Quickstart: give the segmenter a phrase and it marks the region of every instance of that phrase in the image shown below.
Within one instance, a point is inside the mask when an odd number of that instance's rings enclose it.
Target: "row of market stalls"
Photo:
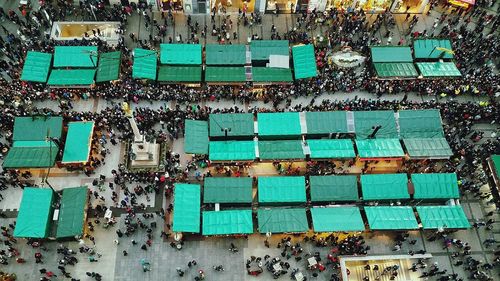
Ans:
[[[373,66],[378,78],[383,79],[408,78],[406,79],[423,78],[452,78],[461,76],[460,72],[453,61],[454,55],[450,40],[446,39],[418,39],[413,41],[413,49],[407,46],[374,46],[370,47]]]
[[[94,121],[69,122],[65,128],[63,125],[63,118],[58,116],[34,116],[32,117],[16,117],[14,121],[13,138],[12,146],[9,150],[3,162],[3,167],[7,169],[32,168],[48,168],[54,166],[63,143],[64,147],[62,154],[62,158],[58,160],[58,164],[63,165],[82,165],[87,163],[90,157],[94,127]]]
[[[407,156],[416,159],[447,159],[453,154],[444,136],[439,110],[402,110],[397,112],[389,111],[353,111],[258,113],[255,121],[253,114],[246,113],[230,114],[210,114],[209,121],[186,120],[185,131],[185,152],[195,154],[208,154],[211,161],[227,162],[236,161],[273,160],[288,160],[354,158],[358,156],[363,159],[384,158],[401,158]]]
[[[54,54],[31,51],[28,52],[25,60],[20,80],[22,81],[44,83],[52,87],[89,87],[96,83],[118,80],[119,76],[121,60],[121,52],[110,52],[98,54],[97,46],[56,46],[54,49]]]
[[[80,187],[66,188],[55,194],[51,188],[38,188],[26,187],[24,189],[14,232],[14,237],[23,238],[45,239],[49,238],[54,239],[74,238],[83,236],[84,231],[89,195],[89,189],[85,186]]]

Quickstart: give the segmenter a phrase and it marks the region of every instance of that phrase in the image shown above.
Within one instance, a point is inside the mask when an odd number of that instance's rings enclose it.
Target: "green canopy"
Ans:
[[[178,65],[202,65],[202,48],[200,44],[160,44],[160,52],[161,50],[160,59],[161,64]]]
[[[13,136],[13,141],[45,141],[47,137],[60,139],[61,138],[63,123],[63,118],[59,116],[34,116],[30,117],[15,117],[14,123]]]
[[[368,221],[371,230],[409,230],[418,229],[418,224],[412,207],[406,206],[399,206],[395,207],[385,206],[379,206],[377,207],[366,207],[364,208]]]
[[[254,119],[253,114],[249,113],[229,113],[227,114],[210,114],[209,117],[210,137],[225,137],[226,133],[228,137],[254,137]],[[227,132],[224,130],[227,129]]]
[[[305,203],[306,199],[305,178],[302,176],[289,176],[285,177],[258,177],[258,202],[263,204],[270,203]]]
[[[340,201],[358,201],[359,199],[357,183],[357,177],[348,175],[336,175],[332,176],[310,176],[310,193],[312,202]]]
[[[205,82],[224,82],[233,83],[246,82],[246,78],[245,67],[241,66],[242,67],[227,67],[207,66],[205,70]]]
[[[423,77],[458,77],[462,76],[462,75],[456,66],[453,62],[420,62],[416,64],[420,72]]]
[[[375,111],[355,111],[354,114],[355,131],[357,139],[366,139],[375,131],[374,127],[381,126],[377,132],[374,138],[398,138],[398,133],[396,127],[396,122],[395,117],[393,111],[385,110],[379,110]]]
[[[314,47],[311,43],[306,45],[300,45],[292,47],[292,51],[294,67],[295,79],[299,79],[315,77],[317,76],[317,69],[316,60],[314,52]]]
[[[252,203],[253,197],[252,191],[253,181],[252,177],[205,177],[204,182],[204,188],[203,193],[204,199],[204,203]]]
[[[418,73],[413,63],[390,62],[379,62],[374,64],[377,76],[382,78],[389,77],[417,77]]]
[[[289,42],[286,40],[252,40],[250,47],[252,57],[252,61],[268,61],[270,55],[276,55],[289,56]]]
[[[18,141],[13,144],[14,145],[9,151],[3,162],[3,168],[45,168],[54,166],[55,161],[59,150],[58,146],[54,142],[36,141]]]
[[[400,138],[404,139],[411,138],[443,138],[444,136],[441,117],[439,110],[432,109],[428,110],[402,110],[398,112],[399,118],[399,123]]]
[[[100,56],[99,65],[97,69],[96,82],[103,82],[116,80],[119,78],[121,61],[121,52],[116,51],[114,52],[102,53]]]
[[[372,59],[373,63],[386,62],[413,62],[412,54],[410,47],[402,46],[370,46]]]
[[[311,152],[310,154],[310,158],[313,159],[342,158],[355,158],[356,156],[353,145],[352,141],[349,139],[319,139],[317,140],[308,140],[307,143]]]
[[[184,145],[184,149],[185,153],[198,154],[208,154],[209,143],[208,130],[208,122],[206,121],[190,120],[186,119],[185,122]]]
[[[15,237],[28,238],[48,238],[50,231],[51,219],[53,208],[52,209],[53,195],[53,191],[48,188],[35,188],[27,187],[23,189],[23,194],[17,218],[13,236]]]
[[[409,199],[410,197],[408,191],[408,179],[406,174],[368,174],[364,175],[361,175],[361,179],[362,193],[363,200],[380,200],[403,199]]]
[[[167,65],[169,66],[160,66],[158,74],[158,81],[161,82],[201,82],[202,70],[201,66],[173,66]]]
[[[471,227],[471,226],[461,206],[459,205],[455,205],[451,206],[417,206],[416,208],[422,224],[423,229],[467,229]]]
[[[242,44],[225,45],[213,44],[208,44],[205,46],[206,58],[206,65],[246,65],[246,46]]]
[[[258,209],[257,217],[258,221],[259,233],[300,233],[307,232],[309,228],[308,222],[306,214],[306,209],[302,208],[273,208],[269,209]]]
[[[401,146],[399,139],[368,139],[364,140],[356,140],[356,144],[358,152],[359,158],[386,158],[403,157],[405,154]]]
[[[249,234],[253,233],[253,229],[252,210],[228,210],[224,211],[203,211],[203,224],[202,235],[226,235],[245,234]]]
[[[460,197],[459,192],[458,181],[456,173],[431,173],[427,174],[412,174],[411,178],[414,188],[414,199],[448,199],[453,198],[457,199]]]
[[[286,140],[282,141],[258,141],[259,158],[262,160],[276,160],[299,159],[304,159],[305,157],[302,145],[302,141],[296,140]]]
[[[48,80],[47,84],[53,86],[89,86],[94,83],[94,78],[96,71],[95,69],[73,69],[69,70],[63,69],[53,69]]]
[[[81,236],[83,234],[84,230],[85,211],[89,194],[86,185],[81,187],[69,188],[65,188],[62,193],[59,217],[57,228],[57,238]]]
[[[98,64],[98,50],[97,46],[56,46],[54,52],[54,58],[53,67],[56,68],[72,67],[89,68],[95,68]]]
[[[416,59],[436,59],[440,58],[447,59],[453,59],[453,54],[445,52],[443,55],[441,50],[435,49],[439,47],[447,49],[452,51],[452,46],[450,40],[446,39],[418,39],[413,42],[414,55]]]
[[[265,137],[270,138],[274,137],[279,138],[284,138],[295,137],[298,139],[302,132],[301,130],[300,117],[299,112],[283,112],[281,113],[258,113],[257,117],[258,125],[258,133],[259,137]]]
[[[30,51],[28,51],[23,67],[22,74],[20,80],[24,81],[28,81],[46,83],[50,69],[52,58],[52,54]]]
[[[173,223],[172,230],[175,232],[181,232],[200,233],[200,210],[201,206],[200,185],[194,184],[179,184],[174,185],[174,194],[173,217]]]
[[[494,167],[496,175],[500,178],[500,155],[491,155],[491,157],[490,157]]]
[[[403,139],[403,142],[410,157],[418,159],[424,158],[437,159],[447,159],[451,157],[453,153],[446,139],[444,138],[413,138],[409,139]]]
[[[358,207],[331,207],[327,208],[323,207],[315,207],[310,209],[312,218],[314,232],[332,232],[355,231],[364,231],[365,227],[360,211]]]
[[[157,72],[157,52],[153,50],[149,50],[138,48],[134,48],[134,60],[132,68],[132,77],[135,79],[145,79],[156,80]]]
[[[254,83],[259,82],[263,83],[270,82],[286,82],[290,83],[293,82],[292,74],[291,69],[287,68],[260,67],[252,67],[252,79]]]
[[[255,151],[256,142],[252,141],[211,141],[209,144],[209,161],[251,161],[255,160],[256,156]]]
[[[349,133],[347,126],[347,120],[345,111],[328,111],[324,112],[306,112],[305,115],[306,115],[307,133],[309,135],[324,135],[332,133]]]
[[[84,122],[70,122],[68,125],[68,131],[65,144],[63,156],[62,163],[86,163],[88,160],[92,143],[93,130],[94,126],[94,121],[86,121]]]

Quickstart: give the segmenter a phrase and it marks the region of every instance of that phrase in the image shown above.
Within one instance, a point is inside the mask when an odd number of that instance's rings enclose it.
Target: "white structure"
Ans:
[[[78,39],[82,39],[84,37],[91,38],[98,37],[105,41],[111,45],[118,45],[119,34],[117,32],[120,22],[54,22],[51,32],[50,37],[55,40],[62,41]],[[96,34],[99,29],[100,35]]]

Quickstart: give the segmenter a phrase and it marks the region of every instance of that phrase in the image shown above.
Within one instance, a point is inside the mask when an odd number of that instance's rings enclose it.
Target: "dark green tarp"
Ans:
[[[417,206],[416,208],[423,227],[423,229],[467,229],[471,227],[471,226],[462,208],[462,206],[458,205],[454,205],[452,206]]]
[[[446,52],[443,55],[441,51],[435,48],[439,47],[444,48],[452,51],[452,46],[450,40],[446,39],[418,39],[413,42],[414,55],[416,59],[436,59],[440,58],[447,59],[452,59],[454,55]]]
[[[50,142],[40,141],[16,141],[9,151],[3,162],[3,168],[45,168],[54,166],[56,157],[59,150],[58,145],[52,142],[52,147],[50,146]]]
[[[309,147],[310,151],[310,159],[320,159],[343,158],[355,158],[356,156],[353,145],[352,140],[348,139],[320,139],[316,140],[308,140],[307,143]]]
[[[411,179],[414,189],[414,199],[448,199],[452,198],[457,199],[460,197],[459,192],[458,181],[456,173],[431,173],[427,174],[412,174]]]
[[[201,66],[171,66],[160,66],[158,74],[158,81],[161,82],[201,82],[202,70]]]
[[[65,188],[62,193],[61,203],[60,207],[59,218],[57,225],[57,238],[81,236],[84,231],[85,212],[88,198],[88,189],[85,185],[81,187],[69,188]]]
[[[13,141],[45,141],[47,137],[60,139],[62,133],[63,121],[62,117],[58,116],[35,116],[31,117],[15,117],[14,123],[13,136]]]
[[[303,233],[308,231],[309,227],[307,218],[306,213],[306,209],[302,208],[273,208],[269,209],[259,209],[257,214],[258,220],[259,233]]]
[[[96,71],[95,69],[72,69],[68,70],[64,69],[53,69],[48,80],[47,84],[53,86],[89,86],[94,83],[94,78]]]
[[[253,233],[253,229],[252,210],[228,210],[224,211],[203,211],[203,224],[202,235],[226,235],[245,234],[249,234]]]
[[[380,200],[403,199],[409,199],[410,197],[408,191],[408,179],[406,174],[368,174],[366,175],[361,175],[362,196],[363,200]]]
[[[94,121],[86,121],[82,122],[72,122],[68,123],[68,131],[65,144],[63,156],[62,163],[86,163],[89,157],[91,148],[94,125]]]
[[[225,45],[213,44],[207,44],[205,47],[206,65],[246,65],[246,46],[242,44]]]
[[[115,52],[110,52],[101,54],[97,71],[96,78],[96,82],[101,82],[117,80],[119,77],[121,61],[121,52],[117,51]]]
[[[220,82],[235,83],[239,83],[246,82],[246,78],[245,67],[241,66],[242,67],[229,67],[207,66],[205,70],[205,82]]]
[[[393,63],[374,63],[375,68],[377,76],[382,78],[393,77],[417,77],[418,73],[413,63],[391,62]]]
[[[305,203],[306,199],[305,178],[302,176],[290,176],[286,177],[258,177],[258,202],[266,204],[267,203]]]
[[[354,114],[355,131],[357,139],[365,139],[374,132],[374,127],[381,126],[377,133],[376,132],[375,138],[398,138],[398,133],[396,127],[396,122],[395,117],[393,111],[385,110],[378,110],[376,111],[355,111]]]
[[[418,224],[412,207],[406,206],[399,206],[395,207],[389,206],[380,206],[376,207],[365,207],[364,209],[368,220],[369,226],[371,230],[409,230],[418,229]]]
[[[370,47],[372,59],[373,63],[386,62],[412,62],[413,60],[410,47],[400,46],[374,46]]]
[[[359,200],[358,190],[357,183],[357,177],[348,175],[336,175],[332,176],[310,176],[310,193],[312,202],[340,201],[355,201]]]
[[[255,147],[257,143],[253,141],[211,141],[209,144],[209,161],[251,161],[255,160],[256,156],[255,151]]]
[[[208,128],[208,121],[190,120],[186,119],[185,122],[184,145],[184,149],[185,153],[198,154],[208,154],[209,145]]]
[[[226,133],[228,137],[254,137],[254,119],[253,114],[249,113],[230,113],[226,114],[209,114],[210,137],[225,137]]]
[[[365,229],[364,223],[359,209],[358,207],[334,207],[328,208],[320,207],[310,208],[312,219],[314,232],[333,232],[356,231],[364,231]]]
[[[203,193],[204,199],[204,203],[251,203],[253,196],[252,192],[253,180],[251,177],[205,177],[204,182],[204,188]]]
[[[252,61],[265,61],[269,60],[269,55],[276,55],[289,56],[289,42],[286,40],[252,40],[250,47],[252,57]]]
[[[426,158],[435,159],[449,159],[453,154],[453,153],[446,139],[444,138],[413,138],[409,139],[403,139],[403,142],[410,157],[418,159]]]
[[[152,50],[148,50],[139,48],[134,48],[134,59],[132,69],[132,77],[135,79],[145,79],[156,80],[157,72],[157,52]]]
[[[52,207],[53,197],[53,191],[48,188],[35,188],[27,187],[24,188],[19,211],[17,215],[16,224],[13,235],[14,237],[31,238],[47,238],[49,235],[53,209]]]
[[[493,164],[495,170],[494,171],[499,179],[500,177],[500,155],[491,155],[491,160]]]
[[[293,82],[292,74],[291,69],[287,68],[283,68],[261,67],[252,67],[252,79],[254,83],[279,82],[285,82],[289,83]]]
[[[440,138],[444,137],[444,134],[442,126],[442,122],[439,110],[430,109],[432,110],[402,110],[398,112],[399,118],[399,124],[400,138],[404,139],[411,138]]]
[[[175,184],[174,189],[173,218],[172,230],[175,232],[179,232],[200,233],[200,210],[201,204],[200,185],[192,184]]]
[[[28,51],[23,67],[22,74],[20,80],[24,81],[28,81],[46,83],[50,69],[52,58],[52,54],[30,51]]]
[[[281,138],[294,137],[298,137],[302,134],[300,120],[300,116],[298,112],[283,112],[281,113],[258,113],[257,117],[258,125],[258,133],[259,137],[268,137],[266,138],[275,137]]]
[[[97,46],[55,46],[54,53],[54,58],[53,67],[56,68],[72,67],[89,68],[93,68],[97,67],[98,63],[98,50]]]
[[[358,152],[359,158],[396,158],[406,156],[401,146],[399,139],[367,139],[365,140],[356,140],[356,144]]]
[[[311,43],[306,45],[302,45],[294,46],[292,49],[294,68],[295,79],[311,78],[317,76],[317,68],[315,55],[314,51],[314,47]]]
[[[453,62],[421,62],[416,64],[420,72],[423,77],[459,77],[463,75],[461,73]]]
[[[346,113],[345,111],[328,111],[324,112],[306,112],[305,115],[306,115],[307,133],[309,135],[321,134],[324,135],[332,133],[348,133]]]
[[[160,60],[161,64],[178,65],[202,65],[202,48],[200,44],[160,44]]]
[[[259,158],[262,160],[275,160],[298,159],[304,159],[305,157],[302,145],[302,141],[296,140],[286,140],[282,141],[258,141]]]

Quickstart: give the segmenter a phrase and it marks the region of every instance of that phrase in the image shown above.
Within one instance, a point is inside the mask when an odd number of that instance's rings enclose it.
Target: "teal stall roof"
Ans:
[[[286,40],[253,40],[250,44],[250,48],[253,61],[257,60],[258,61],[264,61],[269,60],[269,55],[276,55],[289,56],[290,53],[289,48],[289,42]]]
[[[158,78],[157,78],[159,82],[201,82],[202,78],[202,66],[172,66],[168,65],[159,67]]]
[[[259,203],[305,203],[306,199],[305,178],[302,176],[291,176],[287,177],[258,177],[258,199]]]
[[[366,207],[364,208],[368,221],[371,230],[409,230],[418,229],[418,224],[412,207],[406,206],[400,206],[396,207],[388,206],[380,206],[378,207]]]
[[[50,142],[46,142],[42,147],[38,145],[43,141],[19,141],[14,143],[14,144],[18,146],[12,146],[8,153],[3,162],[2,166],[5,168],[45,168],[54,166],[57,154],[58,154],[59,148],[53,141],[52,143],[52,147],[50,147]]]
[[[409,139],[403,139],[403,142],[410,157],[418,159],[420,158],[439,159],[447,159],[451,157],[453,153],[446,139],[444,138],[413,138]]]
[[[252,210],[227,210],[225,211],[204,211],[202,215],[203,219],[202,235],[226,235],[245,234],[249,234],[253,233],[253,229]]]
[[[451,206],[417,206],[416,208],[423,227],[423,229],[467,229],[471,227],[471,225],[468,220],[462,208],[462,206],[458,205]]]
[[[204,180],[204,188],[203,193],[204,199],[204,203],[252,203],[253,198],[252,189],[253,183],[253,179],[249,177],[206,177]]]
[[[47,84],[53,86],[91,86],[94,82],[94,78],[96,71],[95,69],[69,69],[71,70],[63,69],[53,69],[49,77]]]
[[[205,82],[218,82],[237,83],[241,83],[246,82],[246,76],[245,67],[241,66],[242,67],[233,67],[211,66],[207,66],[205,70]]]
[[[59,116],[33,116],[31,117],[15,117],[14,121],[13,138],[13,142],[20,141],[46,141],[47,136],[51,138],[55,138],[60,139],[61,137],[63,125],[63,118]]]
[[[191,120],[185,119],[184,149],[185,153],[198,154],[208,154],[209,145],[208,128],[208,121]]]
[[[410,197],[408,191],[408,179],[406,174],[368,174],[366,175],[361,175],[362,196],[364,200],[380,200],[403,199],[409,199]]]
[[[414,187],[414,199],[449,199],[453,198],[456,199],[460,198],[459,191],[457,175],[454,173],[430,173],[428,174],[412,174],[411,177],[412,183]]]
[[[311,78],[317,76],[317,69],[316,60],[314,52],[314,47],[311,43],[306,45],[300,45],[292,47],[292,51],[294,67],[295,79]]]
[[[301,135],[301,131],[300,116],[298,112],[283,112],[281,113],[258,113],[257,117],[258,125],[258,135],[261,137],[291,137],[289,136],[297,137]]]
[[[206,44],[205,48],[206,58],[206,65],[246,65],[246,46],[242,44],[223,45],[217,44]]]
[[[311,200],[312,202],[341,201],[355,201],[359,200],[358,190],[357,185],[357,177],[348,175],[336,175],[332,176],[310,176],[310,188]]]
[[[375,68],[377,76],[381,78],[389,78],[400,77],[404,78],[413,77],[418,77],[418,73],[413,63],[389,62],[379,62],[373,64]]]
[[[423,77],[459,77],[463,75],[461,73],[453,62],[420,62],[416,64],[420,72]]]
[[[435,48],[444,48],[450,50],[452,50],[451,40],[447,39],[418,39],[413,42],[414,55],[416,59],[436,59],[440,58],[447,59],[451,59],[454,57],[453,54],[447,52],[441,53],[443,52]]]
[[[254,137],[254,118],[253,114],[249,113],[228,113],[226,114],[209,114],[210,136],[213,137],[223,137],[227,134],[228,137]],[[227,132],[224,130],[227,129]]]
[[[298,159],[304,159],[305,157],[302,145],[302,141],[298,140],[285,140],[281,141],[258,141],[259,158],[262,160],[275,160]]]
[[[254,83],[279,82],[285,82],[289,83],[293,82],[292,74],[291,69],[287,68],[283,68],[261,67],[252,67],[252,79]]]
[[[79,68],[93,68],[97,67],[98,63],[98,50],[97,46],[55,46],[54,51],[54,58],[53,67],[56,68],[72,67]]]
[[[94,125],[94,121],[87,121],[83,122],[72,122],[68,123],[68,131],[65,144],[63,156],[62,163],[86,163],[89,157],[91,148]]]
[[[256,156],[255,151],[256,142],[252,141],[211,141],[209,144],[209,161],[251,161],[255,160]]]
[[[100,55],[99,65],[97,69],[96,82],[102,82],[111,81],[119,79],[121,60],[121,52],[116,51],[112,52],[104,53]]]
[[[149,50],[138,48],[134,48],[134,60],[132,68],[132,77],[135,79],[145,79],[156,80],[157,72],[157,52],[153,50]]]
[[[29,238],[47,238],[49,235],[51,222],[53,195],[53,191],[48,188],[36,188],[26,187],[23,191],[23,195],[21,201],[15,227],[13,237]]]
[[[444,137],[441,116],[439,110],[429,109],[431,110],[401,110],[398,112],[399,118],[400,138],[404,139],[411,138],[440,138]]]
[[[402,46],[370,46],[372,59],[373,63],[384,62],[413,62],[412,54],[410,47]]]
[[[44,83],[47,81],[48,76],[50,69],[52,58],[52,54],[30,51],[28,51],[24,64],[20,80],[24,81],[28,81]]]
[[[323,112],[306,112],[305,115],[306,116],[307,132],[308,135],[322,134],[339,133],[349,133],[347,126],[347,117],[345,111],[327,111]]]
[[[393,111],[385,110],[378,110],[376,111],[355,111],[354,114],[355,131],[357,139],[365,139],[369,137],[374,131],[376,126],[381,126],[377,132],[374,138],[399,138],[398,133],[396,127],[396,122],[395,117]]]
[[[62,195],[59,216],[57,227],[57,238],[82,236],[84,230],[84,226],[86,214],[85,213],[89,194],[86,185],[81,187],[67,188],[63,189]]]
[[[386,158],[403,157],[405,154],[401,146],[399,139],[368,139],[364,140],[356,140],[356,144],[358,152],[359,158]]]
[[[179,232],[200,233],[200,210],[201,206],[200,185],[194,184],[175,184],[174,191],[173,220],[172,230],[175,232]]]
[[[308,140],[307,143],[311,152],[310,157],[312,159],[318,159],[341,158],[355,158],[356,156],[354,149],[353,142],[349,139],[319,139],[317,140]]]
[[[160,44],[160,60],[161,64],[178,65],[202,65],[202,48],[200,44]]]
[[[273,208],[267,209],[258,209],[257,215],[258,221],[259,233],[303,233],[308,231],[309,227],[306,213],[306,209],[302,208]]]
[[[356,231],[364,231],[365,227],[360,211],[358,207],[331,207],[327,208],[321,207],[310,208],[312,219],[314,232],[333,232]]]

